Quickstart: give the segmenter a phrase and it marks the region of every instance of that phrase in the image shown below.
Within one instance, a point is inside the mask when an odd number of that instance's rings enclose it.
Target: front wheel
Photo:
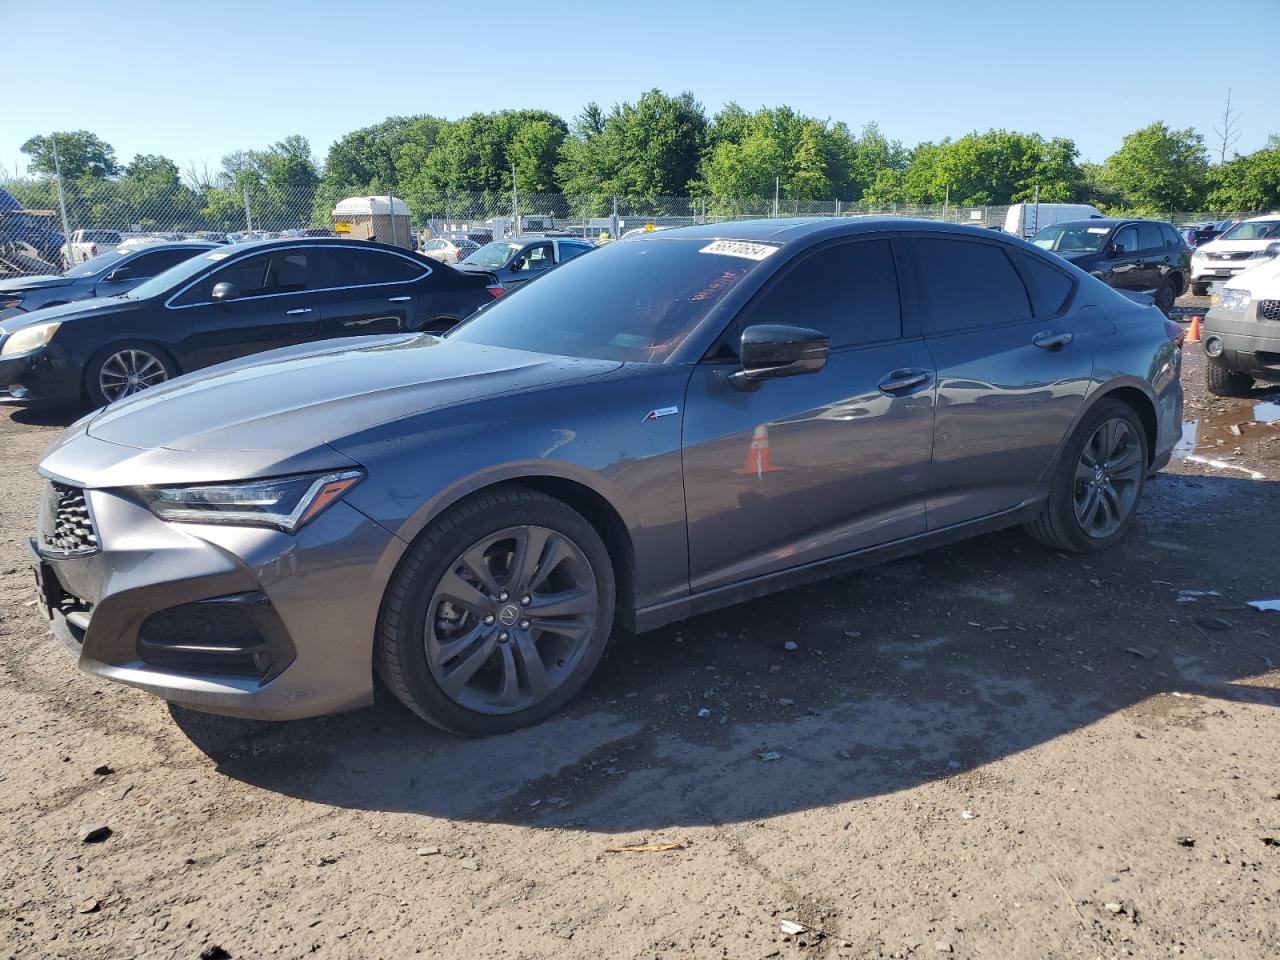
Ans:
[[[1076,552],[1092,552],[1104,549],[1121,539],[1132,525],[1145,483],[1148,462],[1147,437],[1135,410],[1119,400],[1104,399],[1088,412],[1072,434],[1053,473],[1050,490],[1040,516],[1026,526],[1032,536],[1051,547]]]
[[[178,372],[176,365],[162,349],[144,342],[126,342],[105,348],[93,357],[86,369],[85,389],[89,399],[95,407],[101,407],[172,379]]]
[[[1207,390],[1210,394],[1221,397],[1244,397],[1250,393],[1254,385],[1253,378],[1245,374],[1231,369],[1221,357],[1206,357],[1205,374]]]
[[[1202,283],[1193,281],[1190,285],[1190,288],[1193,295],[1201,297],[1209,294],[1209,283]]]
[[[430,525],[411,547],[387,590],[374,659],[382,679],[401,701],[428,722],[457,733],[477,735],[507,732],[536,723],[556,712],[583,687],[601,657],[614,620],[615,584],[609,553],[598,533],[585,518],[561,501],[524,488],[511,487],[466,500]]]
[[[1159,309],[1168,317],[1177,297],[1177,282],[1173,279],[1165,279],[1155,292],[1155,302]]]

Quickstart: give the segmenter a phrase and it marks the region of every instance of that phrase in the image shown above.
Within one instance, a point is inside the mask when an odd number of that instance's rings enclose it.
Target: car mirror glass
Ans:
[[[239,291],[235,285],[227,281],[223,281],[214,285],[211,294],[212,300],[216,302],[223,302],[233,300],[239,295]]]

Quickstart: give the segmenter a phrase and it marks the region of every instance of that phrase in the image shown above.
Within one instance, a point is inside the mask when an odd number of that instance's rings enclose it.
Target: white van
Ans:
[[[1043,203],[1020,203],[1009,206],[1004,226],[1004,232],[1027,239],[1046,226],[1059,222],[1102,218],[1103,214],[1096,208],[1087,204]]]

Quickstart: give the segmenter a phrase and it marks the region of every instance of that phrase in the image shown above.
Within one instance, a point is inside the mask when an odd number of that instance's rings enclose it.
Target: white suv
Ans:
[[[1273,213],[1243,221],[1238,223],[1210,242],[1195,248],[1191,263],[1191,287],[1194,294],[1202,296],[1207,293],[1210,282],[1227,280],[1247,269],[1275,256],[1279,251],[1272,246],[1280,241],[1280,214]]]

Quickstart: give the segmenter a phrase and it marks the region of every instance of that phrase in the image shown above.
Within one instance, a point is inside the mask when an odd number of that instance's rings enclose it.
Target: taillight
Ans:
[[[504,292],[504,288],[499,284],[495,284],[491,285],[487,285],[485,289],[489,292],[492,297],[496,298],[501,296]]]
[[[1185,329],[1178,323],[1168,319],[1164,320],[1167,336],[1181,348],[1184,343],[1186,335]]]

